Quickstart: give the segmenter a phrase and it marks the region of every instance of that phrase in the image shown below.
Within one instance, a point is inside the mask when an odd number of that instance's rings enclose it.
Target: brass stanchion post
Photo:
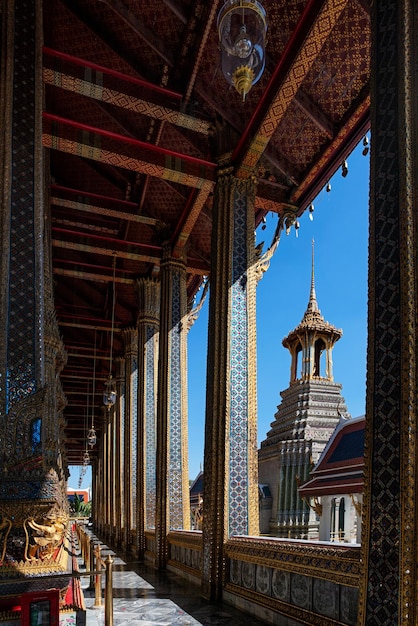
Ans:
[[[112,572],[113,560],[109,553],[106,559],[105,564],[106,568],[105,581],[105,626],[113,626],[113,591]]]
[[[86,566],[89,568],[90,572],[94,571],[95,564],[94,557],[94,540],[90,538],[89,545],[89,559],[88,566],[86,562]],[[91,574],[90,577],[90,583],[89,585],[90,589],[93,589],[95,583],[93,574]]]
[[[102,607],[101,584],[101,574],[95,574],[95,597],[94,608]],[[95,570],[98,571],[102,569],[102,565],[101,552],[100,544],[98,543],[94,549],[95,561]]]

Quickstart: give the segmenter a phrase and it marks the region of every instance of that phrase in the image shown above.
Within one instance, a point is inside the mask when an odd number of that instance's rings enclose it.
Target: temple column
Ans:
[[[256,286],[254,234],[254,214],[255,180],[239,180],[233,176],[232,168],[224,167],[219,172],[213,205],[211,289],[210,296],[204,467],[205,479],[204,496],[202,593],[206,598],[217,599],[221,597],[224,566],[224,544],[229,535],[259,534],[258,508],[258,482],[256,428],[256,351],[255,330],[255,290]]]
[[[0,229],[2,240],[0,255],[0,326],[2,330],[0,349],[0,517],[11,520],[12,526],[8,538],[7,556],[19,562],[27,558],[26,520],[35,518],[41,523],[51,513],[64,518],[67,514],[66,481],[67,473],[64,469],[62,420],[60,414],[64,404],[58,376],[63,363],[64,352],[55,317],[50,269],[50,242],[47,200],[44,196],[45,174],[42,132],[43,85],[42,80],[42,2],[34,0],[12,0],[2,3],[0,70],[0,126],[2,130],[2,156],[0,160]]]
[[[159,328],[160,305],[160,282],[153,279],[139,279],[137,284],[138,300],[138,369],[139,373],[138,386],[138,447],[137,470],[138,474],[137,517],[137,548],[139,556],[143,556],[145,549],[145,529],[155,529],[156,501],[156,425],[157,403]]]
[[[115,505],[116,544],[116,546],[122,545],[123,535],[123,529],[125,524],[124,503],[124,481],[120,478],[124,476],[124,443],[125,421],[125,387],[124,382],[125,360],[119,357],[116,361],[116,384],[117,398],[114,412],[115,420],[115,456],[114,471]]]
[[[102,514],[104,531],[104,535],[107,540],[108,537],[108,509],[107,494],[109,485],[108,466],[109,453],[108,438],[108,416],[106,412],[102,417],[103,431],[103,445],[102,468]]]
[[[100,439],[99,450],[96,473],[95,476],[95,483],[96,487],[95,492],[96,496],[95,509],[97,533],[101,535],[104,531],[104,521],[103,523],[104,515],[103,503],[104,493],[103,489],[104,481],[103,471],[104,455],[104,439],[103,435]]]
[[[168,557],[167,535],[170,529],[190,529],[190,514],[188,464],[187,414],[187,299],[185,266],[182,260],[171,257],[169,248],[166,244],[163,248],[163,258],[160,271],[161,292],[160,337],[158,371],[157,430],[156,465],[156,568],[164,568]]]
[[[106,474],[105,495],[105,514],[107,534],[107,538],[111,539],[111,531],[112,523],[111,516],[112,512],[111,507],[112,474],[111,472],[112,456],[112,435],[111,420],[113,411],[109,412],[105,410],[104,422],[106,426],[106,455],[105,459],[106,469],[105,476]]]
[[[138,336],[137,329],[130,328],[122,331],[125,349],[125,398],[124,459],[124,507],[125,513],[124,546],[126,550],[132,549],[132,537],[136,530],[137,477],[138,415]]]
[[[418,96],[418,24],[416,3],[412,0],[380,0],[372,4],[372,136],[369,247],[369,301],[364,504],[362,543],[364,574],[361,586],[359,624],[386,626],[390,624],[414,625],[418,622],[417,581],[417,550],[418,520],[416,509],[418,484],[417,475],[418,444],[417,439],[417,397],[418,391],[417,358],[418,343],[417,328],[418,292],[418,200],[417,196],[418,146],[418,118],[416,111]]]
[[[113,543],[115,541],[116,533],[116,520],[115,497],[115,474],[116,452],[116,411],[114,407],[109,416],[109,456],[110,454],[109,462],[109,513],[110,535]]]

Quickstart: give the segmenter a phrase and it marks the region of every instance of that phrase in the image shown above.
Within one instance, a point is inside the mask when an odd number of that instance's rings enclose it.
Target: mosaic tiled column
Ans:
[[[102,466],[102,491],[103,495],[102,508],[102,516],[104,532],[104,536],[108,538],[108,499],[109,477],[108,473],[109,461],[108,421],[106,413],[102,420],[102,441],[103,445]]]
[[[124,446],[123,450],[124,458],[124,471],[123,475],[124,487],[124,510],[125,514],[124,545],[125,549],[132,549],[132,534],[136,529],[137,476],[137,451],[138,435],[137,431],[138,425],[137,417],[138,387],[138,334],[136,328],[130,328],[122,331],[125,350],[125,405]]]
[[[256,366],[255,299],[256,276],[254,270],[255,255],[254,246],[254,209],[255,183],[252,179],[245,181],[237,180],[230,169],[220,170],[214,201],[213,216],[211,289],[210,296],[204,470],[205,476],[203,530],[203,592],[206,597],[216,599],[221,595],[224,562],[222,546],[229,535],[259,534],[258,505],[256,421]]]
[[[112,476],[111,471],[112,449],[111,415],[112,414],[105,409],[103,409],[105,412],[103,421],[106,434],[105,451],[105,502],[105,513],[106,537],[110,539],[111,525],[111,502]]]
[[[108,492],[109,506],[109,514],[110,536],[113,542],[115,542],[116,532],[116,519],[115,496],[115,475],[116,453],[116,420],[117,414],[115,408],[109,414],[109,488]]]
[[[161,294],[160,333],[158,373],[156,476],[156,567],[164,568],[167,560],[167,532],[174,529],[190,529],[190,514],[188,472],[187,427],[187,308],[186,273],[184,264],[181,260],[171,258],[169,248],[165,246],[160,270]]]
[[[103,474],[104,452],[104,437],[101,437],[99,444],[99,453],[96,467],[95,480],[96,489],[95,490],[96,497],[95,504],[95,516],[97,532],[100,534],[104,533],[104,514],[103,509],[104,491],[104,478]]]
[[[12,0],[2,3],[2,22],[0,81],[0,126],[2,130],[0,173],[0,230],[2,241],[0,252],[0,326],[2,333],[0,348],[0,518],[13,520],[8,538],[7,555],[19,561],[25,558],[25,520],[35,518],[40,521],[53,512],[65,516],[67,507],[65,458],[63,454],[62,413],[64,401],[57,379],[65,358],[54,315],[49,267],[49,233],[45,229],[45,199],[43,193],[45,180],[42,144],[42,2],[34,0]]]
[[[408,0],[380,0],[372,4],[373,37],[371,202],[370,207],[369,327],[367,387],[364,508],[362,537],[364,576],[361,588],[359,624],[386,626],[397,624],[412,626],[418,623],[417,584],[417,550],[418,520],[416,512],[417,492],[417,381],[418,223],[417,173],[418,169],[418,125],[417,106],[418,20],[416,3]]]
[[[139,358],[138,369],[139,373],[138,388],[138,456],[137,460],[138,472],[137,531],[137,547],[139,555],[143,555],[145,550],[145,529],[155,529],[156,477],[156,424],[157,402],[159,327],[160,307],[160,282],[154,279],[139,279],[137,284],[138,302],[138,352]]]
[[[117,397],[116,405],[114,413],[115,419],[115,454],[114,473],[115,507],[116,545],[120,546],[122,544],[125,515],[124,510],[124,443],[125,439],[124,435],[125,431],[125,382],[124,378],[125,366],[125,361],[123,357],[116,359],[116,375]]]

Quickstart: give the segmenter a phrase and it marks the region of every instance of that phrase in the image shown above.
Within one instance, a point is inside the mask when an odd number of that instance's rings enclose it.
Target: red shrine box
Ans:
[[[22,594],[21,599],[21,626],[59,626],[59,589],[52,589],[47,591],[41,591]]]

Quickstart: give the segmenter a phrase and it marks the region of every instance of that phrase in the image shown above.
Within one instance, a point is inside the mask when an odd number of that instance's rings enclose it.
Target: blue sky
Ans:
[[[318,305],[325,319],[344,332],[333,351],[334,379],[343,385],[342,393],[352,418],[365,413],[367,302],[368,210],[369,184],[369,157],[363,156],[361,145],[347,158],[349,174],[343,179],[340,169],[331,180],[331,191],[322,190],[314,202],[314,220],[310,221],[307,212],[302,216],[297,238],[293,228],[287,237],[284,232],[269,269],[257,286],[257,316],[258,442],[262,441],[266,436],[280,400],[280,392],[289,386],[290,354],[282,345],[282,339],[299,324],[307,307],[310,291],[312,239],[315,239],[315,282]],[[196,322],[189,332],[188,354],[189,386],[189,477],[195,478],[203,464],[208,307],[206,302]],[[257,243],[265,241],[264,250],[269,246],[277,224],[277,215],[267,215],[267,229],[257,231]],[[70,468],[69,486],[78,486],[79,468]],[[87,471],[82,487],[91,485],[91,472]]]

